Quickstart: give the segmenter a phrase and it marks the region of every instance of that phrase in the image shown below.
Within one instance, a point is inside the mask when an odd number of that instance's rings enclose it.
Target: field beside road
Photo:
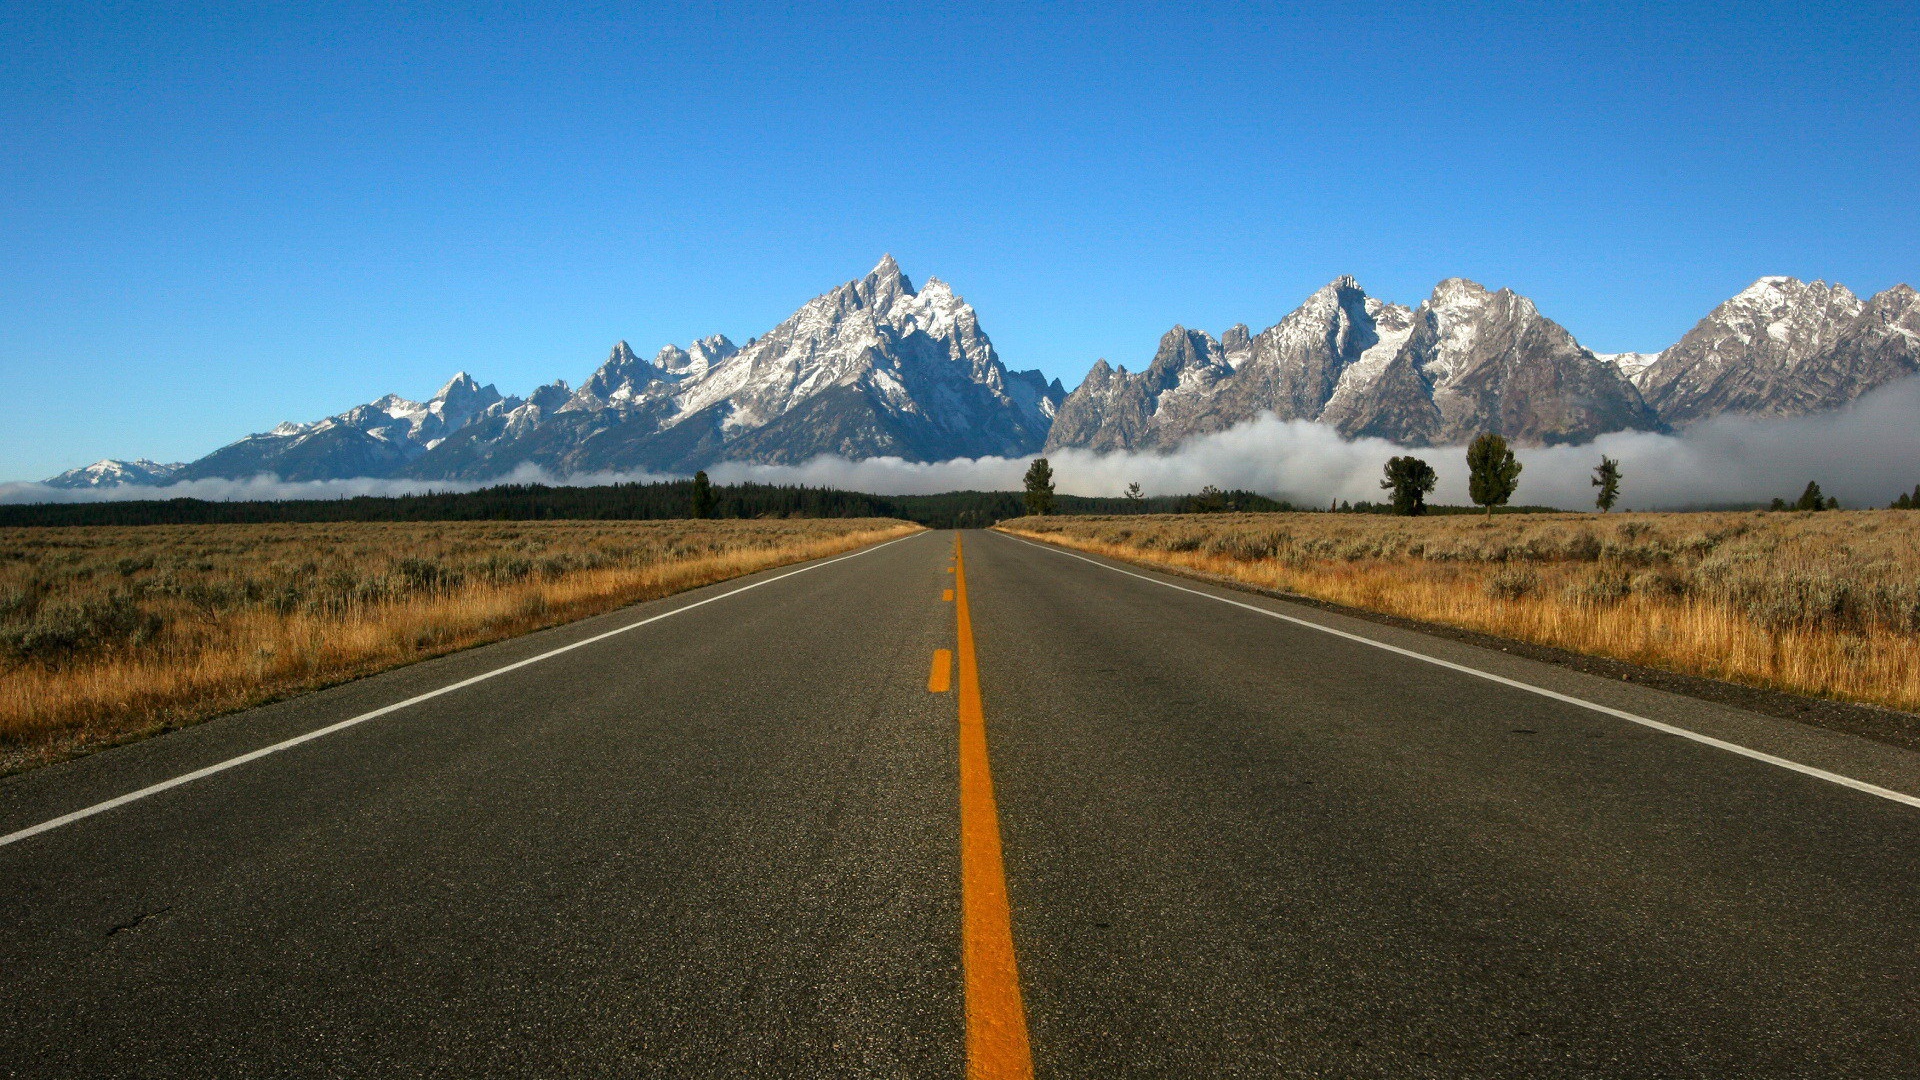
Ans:
[[[1177,568],[1344,605],[1678,672],[1800,694],[1920,711],[1920,514],[1905,510],[1817,513],[1556,514],[1410,518],[1352,514],[1244,514],[1020,518],[1001,525],[1009,533],[1124,560]]]
[[[887,519],[354,523],[0,529],[0,774],[365,674],[771,567],[830,555],[916,530],[918,526]]]

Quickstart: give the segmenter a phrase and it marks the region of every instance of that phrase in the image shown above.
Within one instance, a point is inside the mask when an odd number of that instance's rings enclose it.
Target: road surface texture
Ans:
[[[927,533],[832,560],[769,572],[418,665],[0,781],[0,1055],[0,1075],[37,1077],[964,1076],[1113,1077],[1920,1076],[1920,807],[1888,795],[1920,793],[1920,755],[1394,628],[1141,571],[986,532]],[[66,815],[492,672],[490,677],[36,833]],[[1776,757],[1773,762],[1635,722],[1624,713]],[[1392,651],[1263,613],[1279,613],[1419,654]]]

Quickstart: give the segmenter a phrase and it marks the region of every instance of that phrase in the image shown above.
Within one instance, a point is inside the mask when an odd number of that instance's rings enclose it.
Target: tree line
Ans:
[[[1495,507],[1507,505],[1515,491],[1523,467],[1504,438],[1491,433],[1478,436],[1467,449],[1470,497],[1491,516]],[[1424,460],[1407,454],[1388,460],[1380,486],[1391,493],[1391,512],[1406,515],[1423,515],[1433,509],[1424,500],[1438,483],[1438,473]],[[1175,512],[1295,510],[1292,504],[1244,491],[1227,492],[1208,485],[1198,496],[1181,496]],[[1050,462],[1044,457],[1033,460],[1024,478],[1023,505],[1028,516],[1039,516],[1056,512],[1057,497]],[[1611,508],[1618,499],[1621,475],[1618,461],[1604,456],[1593,481],[1600,488],[1599,505],[1603,511]],[[1122,496],[1128,507],[1121,512],[1139,512],[1151,500],[1143,495],[1140,483],[1133,482]],[[1382,509],[1364,502],[1359,505],[1335,503],[1328,509],[1378,513]],[[1545,507],[1525,507],[1528,511],[1552,509]]]
[[[0,505],[0,527],[51,526],[130,526],[176,524],[236,524],[416,521],[615,520],[790,517],[820,518],[887,517],[909,520],[935,528],[985,527],[1026,513],[1022,494],[1010,491],[959,491],[936,494],[884,496],[829,488],[748,483],[718,485],[701,473],[688,480],[575,487],[522,484],[499,485],[472,491],[318,499],[219,501],[188,498]],[[1249,492],[1208,489],[1197,495],[1141,497],[1128,497],[1057,496],[1057,510],[1071,514],[1183,513],[1235,510],[1278,511],[1294,509],[1291,504]]]
[[[1235,512],[1276,512],[1321,509],[1350,512],[1412,514],[1470,512],[1460,508],[1428,505],[1425,499],[1438,482],[1431,464],[1410,455],[1389,460],[1380,487],[1391,494],[1390,503],[1335,503],[1327,507],[1305,507],[1250,491],[1209,486],[1194,494],[1147,496],[1136,481],[1119,497],[1057,495],[1050,463],[1043,457],[1031,463],[1021,492],[966,490],[927,495],[884,496],[822,487],[746,483],[715,486],[703,472],[688,480],[575,487],[509,483],[472,491],[304,500],[215,501],[188,498],[0,505],[0,527],[385,521],[626,520],[787,517],[893,517],[937,528],[984,527],[1019,516],[1052,513],[1102,515]],[[1503,438],[1483,435],[1469,449],[1470,494],[1489,515],[1497,505],[1513,511],[1547,511],[1552,507],[1509,506],[1522,468]],[[1622,477],[1618,462],[1604,455],[1593,473],[1597,508],[1610,511],[1619,497]],[[1776,510],[1837,509],[1839,504],[1811,481],[1797,501],[1773,500]],[[1892,507],[1920,509],[1920,486],[1895,500]]]

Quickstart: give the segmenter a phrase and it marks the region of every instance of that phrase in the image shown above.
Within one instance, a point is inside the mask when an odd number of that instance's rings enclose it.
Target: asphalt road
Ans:
[[[957,649],[951,533],[927,533],[797,573],[774,571],[419,665],[0,782],[0,836],[670,610],[680,613],[0,847],[0,1076],[503,1076],[961,1077],[967,1070],[971,941],[962,943],[960,687],[931,692],[934,651]],[[1001,535],[969,532],[963,566],[1025,1022],[1036,1076],[1920,1076],[1920,809],[1531,692],[1220,603],[1223,596],[1908,792],[1920,792],[1920,754],[1216,588],[1183,591]]]

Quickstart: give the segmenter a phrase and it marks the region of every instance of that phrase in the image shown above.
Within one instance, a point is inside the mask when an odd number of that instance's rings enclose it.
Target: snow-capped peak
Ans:
[[[180,470],[185,467],[183,463],[161,463],[142,458],[137,460],[104,459],[86,466],[66,471],[43,481],[46,486],[62,488],[90,488],[126,485],[153,486],[165,484]]]
[[[1465,278],[1456,277],[1443,280],[1435,288],[1426,305],[1431,310],[1449,309],[1454,310],[1477,308],[1484,305],[1492,296],[1492,292],[1479,283]]]
[[[440,388],[431,400],[436,401],[444,401],[454,396],[480,392],[481,387],[468,373],[463,370],[458,372]]]
[[[1660,358],[1660,353],[1630,352],[1609,354],[1595,353],[1596,358],[1602,362],[1613,365],[1630,381],[1635,381]]]
[[[892,256],[887,253],[867,276],[855,285],[854,291],[872,309],[884,313],[903,297],[911,297],[916,294],[910,280],[906,277]]]

